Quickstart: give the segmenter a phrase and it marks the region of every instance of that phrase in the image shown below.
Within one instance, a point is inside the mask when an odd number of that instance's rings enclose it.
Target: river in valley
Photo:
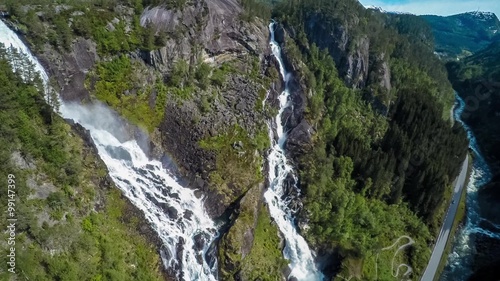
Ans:
[[[459,281],[466,280],[474,271],[474,264],[476,257],[478,241],[482,239],[500,239],[500,229],[481,215],[480,207],[483,203],[479,195],[480,189],[492,180],[492,173],[489,166],[481,152],[476,138],[471,128],[460,118],[466,108],[466,102],[456,93],[456,104],[454,114],[454,119],[460,123],[466,131],[469,141],[469,147],[473,155],[473,159],[472,172],[470,176],[467,188],[467,197],[466,202],[467,208],[465,225],[456,234],[452,252],[448,257],[447,264],[440,280],[443,281]]]

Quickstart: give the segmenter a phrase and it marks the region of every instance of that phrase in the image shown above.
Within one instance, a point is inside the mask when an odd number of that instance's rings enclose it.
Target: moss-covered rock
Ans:
[[[262,280],[282,280],[282,272],[286,266],[286,261],[282,256],[282,243],[278,228],[271,219],[267,208],[263,203],[262,195],[263,189],[263,185],[256,185],[249,190],[240,202],[240,205],[237,211],[238,215],[228,232],[223,236],[219,245],[219,260],[221,276],[223,280],[255,280],[259,278]]]

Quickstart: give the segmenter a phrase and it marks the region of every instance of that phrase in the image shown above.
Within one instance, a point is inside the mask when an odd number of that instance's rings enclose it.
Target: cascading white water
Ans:
[[[447,265],[441,277],[443,281],[447,280],[452,281],[465,280],[473,273],[472,266],[474,251],[474,243],[470,237],[475,234],[480,234],[488,236],[492,238],[500,239],[500,232],[494,232],[490,230],[482,228],[481,224],[485,219],[480,217],[479,210],[478,193],[479,189],[489,182],[492,178],[492,174],[488,165],[481,153],[477,140],[469,126],[462,121],[461,117],[466,107],[465,101],[456,93],[456,107],[454,115],[455,119],[463,126],[467,133],[469,141],[469,147],[473,152],[474,156],[472,172],[470,176],[467,188],[467,217],[465,226],[457,236],[455,244],[452,252],[448,258]]]
[[[279,96],[280,109],[274,120],[269,122],[269,134],[271,141],[271,148],[268,157],[269,172],[268,173],[269,187],[265,193],[264,196],[269,208],[270,214],[278,226],[285,239],[286,245],[283,253],[285,258],[289,261],[289,266],[291,270],[289,277],[294,277],[298,280],[303,281],[323,280],[323,274],[318,271],[314,262],[314,257],[305,240],[297,231],[294,221],[293,212],[289,207],[289,199],[283,197],[286,197],[284,184],[287,177],[291,175],[293,177],[294,187],[299,191],[296,185],[297,181],[296,177],[293,172],[293,167],[289,164],[285,154],[284,144],[287,138],[287,134],[284,130],[287,124],[282,124],[282,115],[286,108],[293,106],[290,101],[290,93],[287,85],[289,74],[286,72],[281,54],[281,50],[274,38],[275,27],[275,23],[271,23],[269,26],[271,36],[270,43],[274,57],[278,60],[280,68],[280,72],[285,84],[285,89]],[[272,123],[276,125],[277,140],[275,140]]]
[[[48,80],[48,76],[43,68],[36,58],[32,55],[29,49],[12,30],[10,30],[4,22],[0,20],[0,43],[3,44],[6,49],[11,47],[15,48],[17,52],[27,55],[30,61],[33,65],[34,69],[33,71],[39,73],[41,79],[45,82],[44,86],[46,86]],[[25,71],[29,71],[31,70],[19,69],[22,66],[12,65],[15,70],[24,72]],[[21,77],[25,78],[25,76],[21,74]]]
[[[163,168],[161,162],[149,159],[134,139],[121,142],[118,128],[123,126],[113,112],[105,106],[97,103],[88,105],[74,104],[67,104],[63,102],[60,107],[60,113],[62,117],[74,120],[90,131],[92,138],[98,149],[99,155],[106,165],[113,180],[128,199],[138,208],[143,211],[148,222],[157,233],[163,242],[162,253],[162,259],[165,267],[177,272],[178,279],[187,281],[202,280],[217,280],[217,260],[207,261],[206,254],[217,235],[217,228],[204,209],[202,199],[196,197],[192,190],[182,187],[173,175]],[[0,41],[7,47],[11,46],[17,49],[28,57],[47,86],[48,76],[38,61],[15,33],[0,20]]]
[[[182,187],[170,173],[163,169],[161,162],[148,159],[135,140],[121,142],[113,134],[114,123],[103,124],[101,120],[108,120],[111,115],[106,107],[97,104],[88,106],[76,104],[65,105],[61,107],[61,114],[76,121],[89,130],[98,149],[100,157],[107,165],[110,175],[122,191],[137,207],[143,211],[147,219],[163,241],[165,249],[163,259],[166,266],[180,272],[179,279],[190,280],[215,280],[216,266],[210,267],[205,260],[205,255],[216,234],[216,227],[204,210],[203,201],[195,196],[193,191]]]

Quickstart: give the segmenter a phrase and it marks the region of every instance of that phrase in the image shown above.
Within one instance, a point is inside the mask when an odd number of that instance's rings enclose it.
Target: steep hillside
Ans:
[[[492,13],[482,12],[469,12],[445,17],[432,15],[420,16],[427,21],[432,28],[434,36],[436,40],[436,52],[442,57],[446,59],[455,59],[458,57],[464,57],[485,48],[493,42],[500,41],[500,22],[496,15]]]
[[[324,264],[325,273],[334,275],[339,280],[351,277],[364,280],[391,278],[390,261],[383,261],[394,253],[380,250],[408,234],[416,241],[398,261],[408,263],[413,269],[413,278],[418,278],[426,264],[433,235],[437,234],[450,191],[450,184],[457,175],[467,148],[465,133],[458,127],[451,128],[444,118],[451,106],[452,90],[446,78],[446,72],[440,61],[434,57],[430,31],[422,20],[415,16],[384,14],[361,7],[357,1],[289,1],[277,6],[275,14],[279,22],[283,22],[282,43],[289,60],[289,68],[295,71],[307,101],[306,120],[315,131],[312,145],[302,147],[304,152],[296,157],[301,173],[301,184],[304,194],[304,209],[301,215],[301,229],[312,245],[329,261]]]
[[[34,76],[29,63],[25,58],[0,46],[0,101],[2,105],[0,112],[0,144],[2,148],[0,155],[0,174],[5,184],[0,194],[3,205],[1,228],[5,229],[14,222],[13,232],[3,232],[0,247],[3,253],[1,260],[4,265],[11,261],[7,254],[15,248],[14,272],[28,280],[168,280],[159,256],[156,252],[161,243],[152,229],[141,223],[144,219],[142,213],[123,196],[110,180],[106,167],[98,157],[96,149],[86,131],[78,125],[66,122],[55,114],[43,98],[45,94],[39,77]],[[1,280],[15,280],[16,276],[4,268],[0,273]],[[14,237],[13,243],[7,244],[7,237]],[[17,72],[11,68],[11,64],[17,66]],[[18,70],[23,64],[25,71]]]

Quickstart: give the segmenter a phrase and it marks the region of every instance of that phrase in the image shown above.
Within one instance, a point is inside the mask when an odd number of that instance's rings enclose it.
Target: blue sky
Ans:
[[[384,10],[391,11],[407,12],[419,15],[424,14],[449,15],[471,11],[478,11],[494,12],[500,18],[500,0],[359,0],[364,6],[371,5],[382,7]]]

